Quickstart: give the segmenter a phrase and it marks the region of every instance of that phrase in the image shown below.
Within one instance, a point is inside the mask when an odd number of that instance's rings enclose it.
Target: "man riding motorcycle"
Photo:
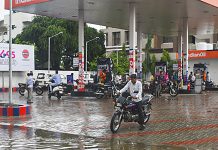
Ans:
[[[60,80],[62,80],[60,75],[58,74],[58,70],[56,70],[56,74],[52,76],[53,77],[49,80],[53,82],[50,84],[50,88],[49,91],[52,92],[52,87],[56,86],[60,84],[61,84],[62,81]]]
[[[128,91],[131,97],[132,97],[132,101],[134,101],[137,107],[139,118],[139,123],[140,125],[139,130],[143,130],[145,128],[143,124],[144,122],[144,114],[142,108],[142,83],[136,79],[136,74],[132,74],[130,77],[131,80],[124,86],[125,87],[118,92],[121,93],[121,94],[127,91]]]

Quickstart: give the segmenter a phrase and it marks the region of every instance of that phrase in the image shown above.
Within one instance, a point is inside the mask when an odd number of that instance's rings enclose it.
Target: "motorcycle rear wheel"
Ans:
[[[61,98],[61,96],[58,92],[58,96],[57,97],[59,101]]]
[[[119,118],[122,117],[120,112],[115,112],[112,117],[110,125],[110,130],[111,128],[112,133],[116,133],[118,130],[121,124],[122,119]]]
[[[169,93],[172,97],[176,97],[178,94],[178,89],[174,88],[175,89],[170,89]]]
[[[18,90],[19,94],[22,96],[24,96],[24,93],[26,89],[24,87],[20,87]]]
[[[35,90],[37,95],[42,95],[43,93],[43,89],[40,87],[36,87],[36,89]]]
[[[61,96],[59,92],[55,92],[54,94],[57,98],[59,101],[61,98]]]
[[[99,99],[103,98],[104,95],[99,94],[95,94],[95,96],[98,100]],[[97,90],[96,93],[102,93],[102,91],[101,90]]]

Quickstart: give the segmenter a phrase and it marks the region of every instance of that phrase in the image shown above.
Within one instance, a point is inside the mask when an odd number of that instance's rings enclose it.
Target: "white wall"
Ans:
[[[158,63],[159,60],[160,61],[163,54],[162,53],[151,53],[151,59],[153,55],[154,54]],[[169,53],[171,60],[176,60],[176,53]]]
[[[12,87],[18,87],[18,83],[25,83],[26,81],[26,79],[27,75],[26,77],[27,72],[14,72],[12,73],[13,77],[12,82]],[[0,71],[0,88],[8,88],[9,86],[9,74],[8,72],[4,72]],[[66,78],[62,80],[63,83],[67,83],[67,75],[71,75],[71,73],[74,73],[74,80],[78,79],[78,71],[59,71],[59,74],[61,74],[66,77]],[[48,72],[47,70],[34,70],[33,72],[33,76],[36,80],[38,73],[45,73],[46,76]],[[55,72],[56,71],[52,70],[51,69],[50,74],[55,74]],[[87,71],[89,72],[86,73],[94,74],[94,72]]]
[[[18,87],[18,83],[25,83],[26,77],[26,72],[14,72],[12,73],[13,77],[12,75],[13,78],[12,83],[12,87]],[[0,75],[0,88],[8,88],[9,86],[9,72],[2,72],[1,70]]]

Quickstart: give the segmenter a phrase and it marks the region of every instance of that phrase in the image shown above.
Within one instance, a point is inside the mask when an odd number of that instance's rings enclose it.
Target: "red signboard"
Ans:
[[[12,8],[20,7],[25,6],[26,6],[30,5],[44,2],[48,2],[50,0],[12,0]],[[10,9],[10,0],[5,0],[5,9]]]
[[[201,1],[209,4],[213,6],[218,7],[218,0],[201,0]]]
[[[218,57],[218,50],[189,50],[188,52],[189,54],[188,59],[192,60],[193,59],[217,59]],[[176,53],[176,59],[178,59],[178,53]]]
[[[218,51],[203,50],[189,50],[189,59],[207,59],[218,58]]]

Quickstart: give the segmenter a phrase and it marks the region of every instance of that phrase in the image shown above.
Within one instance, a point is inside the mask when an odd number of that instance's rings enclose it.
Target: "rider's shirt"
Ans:
[[[137,97],[137,99],[133,99],[133,101],[138,102],[142,100],[142,83],[140,81],[136,81],[136,82],[134,85],[130,80],[125,86],[124,88],[120,90],[120,93],[122,93],[128,90],[129,91],[131,96],[133,97]]]
[[[53,79],[56,85],[62,84],[61,83],[61,76],[59,74],[55,74],[54,76],[53,74],[52,81]]]

